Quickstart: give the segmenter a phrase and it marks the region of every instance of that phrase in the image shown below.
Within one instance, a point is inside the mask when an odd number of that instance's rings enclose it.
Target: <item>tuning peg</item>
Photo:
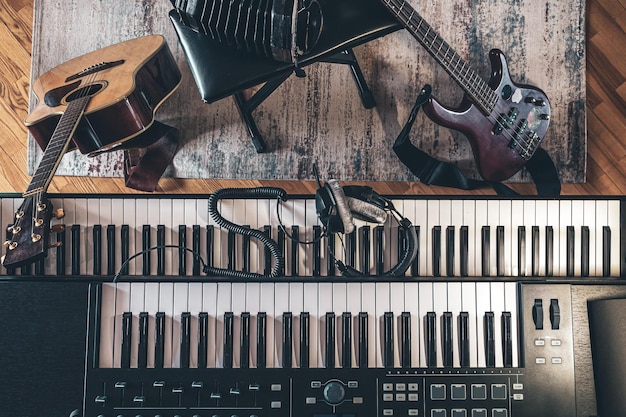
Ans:
[[[48,247],[50,249],[57,248],[61,246],[62,246],[62,242],[55,242],[51,243]]]
[[[10,246],[11,242],[10,240],[6,240],[3,244],[4,247],[7,248]]]
[[[57,219],[61,219],[65,217],[64,209],[63,208],[59,208],[54,211],[53,216]]]
[[[63,232],[65,229],[65,225],[63,224],[56,224],[51,226],[51,232],[58,233]]]

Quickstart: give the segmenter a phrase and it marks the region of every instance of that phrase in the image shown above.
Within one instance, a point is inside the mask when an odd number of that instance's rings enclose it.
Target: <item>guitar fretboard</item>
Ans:
[[[384,0],[383,2],[403,25],[461,87],[484,113],[490,114],[498,100],[497,95],[488,85],[459,55],[405,0]]]
[[[45,150],[42,158],[29,185],[23,195],[26,197],[38,193],[45,192],[51,180],[62,157],[67,149],[70,140],[75,131],[78,124],[90,99],[90,95],[85,95],[69,102],[66,110],[61,117]]]

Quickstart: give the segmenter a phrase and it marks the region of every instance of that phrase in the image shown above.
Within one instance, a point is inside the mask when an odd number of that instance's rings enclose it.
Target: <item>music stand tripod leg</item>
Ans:
[[[372,93],[368,86],[357,59],[351,47],[342,51],[323,59],[322,62],[341,64],[349,65],[361,99],[364,108],[370,109],[376,106],[376,102]]]

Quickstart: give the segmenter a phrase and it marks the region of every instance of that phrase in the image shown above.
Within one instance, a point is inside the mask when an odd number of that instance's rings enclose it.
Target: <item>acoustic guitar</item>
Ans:
[[[181,75],[164,38],[159,35],[149,35],[106,47],[68,61],[42,74],[33,85],[33,91],[38,101],[24,122],[44,152],[31,181],[23,195],[24,201],[15,214],[13,225],[7,227],[9,238],[5,243],[6,251],[1,263],[7,268],[14,268],[40,260],[46,256],[49,244],[50,223],[53,216],[62,217],[62,210],[55,211],[46,196],[47,189],[64,154],[68,151],[78,148],[82,153],[91,155],[112,149],[125,143],[145,132],[155,123],[154,114],[164,101],[180,85]]]
[[[461,132],[468,138],[480,174],[486,181],[501,181],[509,178],[520,170],[534,154],[545,136],[550,120],[550,103],[545,93],[538,88],[513,82],[510,76],[506,58],[502,51],[495,49],[490,52],[491,76],[488,82],[479,77],[449,44],[404,0],[382,0],[389,10],[398,20],[458,84],[465,92],[464,98],[458,109],[447,107],[431,97],[423,108],[428,117],[438,124]]]

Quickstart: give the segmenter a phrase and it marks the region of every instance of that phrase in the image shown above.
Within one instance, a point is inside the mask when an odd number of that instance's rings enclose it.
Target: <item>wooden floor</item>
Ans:
[[[587,77],[588,117],[588,151],[587,184],[563,185],[563,195],[622,195],[626,193],[626,46],[626,0],[587,0]],[[26,143],[27,133],[23,121],[27,115],[30,74],[30,58],[32,34],[33,0],[0,0],[0,192],[23,192],[31,179],[26,175]],[[262,185],[282,186],[290,193],[307,193],[315,191],[316,186],[314,182],[195,180],[161,179],[157,193],[206,193],[222,187],[240,186],[251,187]],[[135,192],[125,187],[122,179],[61,177],[56,176],[48,192],[77,193],[130,193]],[[427,186],[415,182],[411,183],[371,183],[378,192],[390,194],[457,194],[461,192],[452,189]],[[515,189],[524,194],[534,194],[534,188],[530,185],[515,185]],[[492,194],[491,190],[482,190],[473,193]]]

